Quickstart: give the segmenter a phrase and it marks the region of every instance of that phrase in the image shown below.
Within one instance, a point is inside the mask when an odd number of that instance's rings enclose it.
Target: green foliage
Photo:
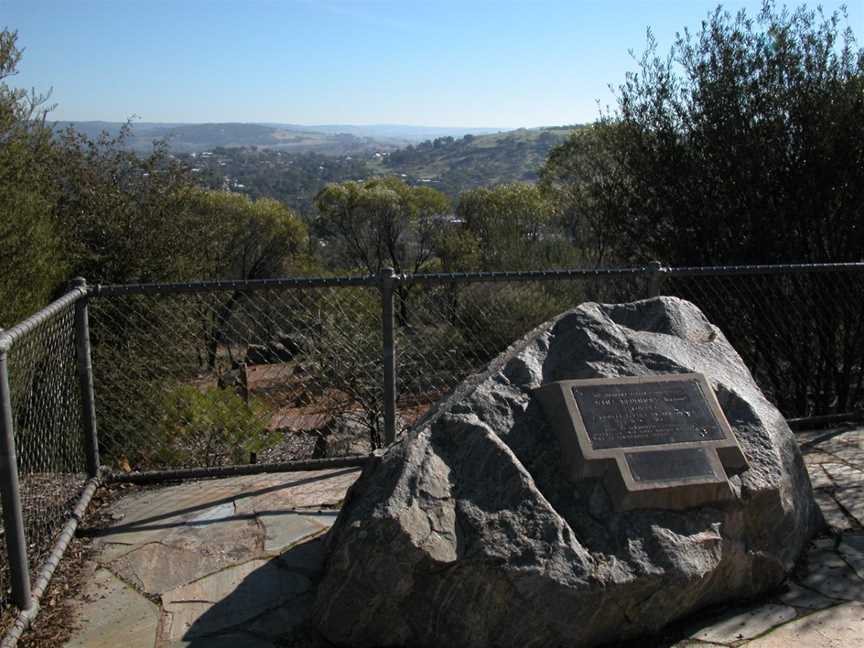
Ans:
[[[44,124],[45,98],[7,87],[3,80],[14,73],[21,56],[16,44],[17,33],[4,30],[0,32],[0,278],[0,327],[9,327],[46,303],[65,275],[66,263],[64,248],[52,216],[57,194],[46,177],[52,164],[54,151],[50,131]]]
[[[491,188],[480,188],[462,193],[456,212],[457,216],[464,222],[465,233],[443,236],[441,251],[452,256],[456,251],[462,250],[468,256],[456,263],[466,268],[474,264],[475,250],[479,250],[480,264],[483,270],[504,270],[537,269],[565,265],[570,261],[570,250],[554,227],[554,205],[545,199],[535,185],[517,183]],[[468,242],[466,234],[473,236],[477,242],[474,246]]]
[[[718,9],[703,23],[699,33],[682,32],[667,56],[660,56],[651,34],[637,72],[630,73],[618,90],[617,112],[605,116],[589,140],[572,139],[565,147],[554,152],[545,173],[550,183],[567,189],[558,193],[572,201],[571,213],[584,215],[592,211],[608,231],[591,234],[616,243],[619,258],[659,258],[668,263],[701,264],[859,259],[864,238],[860,224],[864,206],[864,50],[856,49],[854,37],[838,12],[828,16],[802,8],[790,12],[767,0],[757,19],[741,12],[733,16]]]
[[[185,171],[172,161],[164,144],[157,144],[150,155],[142,158],[121,148],[124,133],[112,140],[106,135],[94,141],[71,129],[59,135],[57,164],[54,170],[54,181],[60,193],[55,218],[70,242],[73,271],[94,283],[145,282],[181,280],[200,277],[197,242],[190,231],[188,219],[184,215],[190,180]]]
[[[556,224],[573,246],[575,255],[581,263],[589,267],[601,267],[623,259],[617,258],[621,244],[619,229],[614,225],[624,218],[615,188],[621,181],[612,155],[605,145],[605,141],[618,126],[614,123],[598,123],[573,133],[566,142],[552,149],[541,173],[539,186],[544,197],[554,206]]]
[[[276,444],[280,438],[279,432],[267,431],[268,409],[256,399],[250,399],[248,403],[233,391],[214,388],[199,389],[189,384],[179,384],[166,393],[161,407],[160,438],[157,461],[162,465],[171,466],[243,464],[249,461],[250,453],[257,453]]]
[[[246,195],[226,192],[190,189],[187,196],[187,233],[198,251],[197,259],[201,265],[200,276],[239,279],[250,279],[280,276],[289,272],[294,257],[304,248],[307,238],[306,226],[294,212],[275,200],[268,198],[251,199]]]
[[[445,272],[466,272],[477,271],[482,268],[482,258],[480,242],[471,231],[464,227],[444,227],[435,236],[435,247],[441,270]]]
[[[321,216],[316,224],[319,231],[335,245],[335,263],[342,267],[353,269],[358,267],[374,275],[389,264],[398,272],[418,272],[431,261],[437,220],[449,211],[449,201],[443,194],[427,187],[411,187],[396,177],[387,177],[358,182],[351,181],[327,185],[314,199]]]

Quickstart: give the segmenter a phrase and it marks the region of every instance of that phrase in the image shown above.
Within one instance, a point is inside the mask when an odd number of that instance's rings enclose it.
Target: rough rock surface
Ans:
[[[735,350],[694,305],[676,298],[663,297],[622,305],[585,304],[538,328],[494,361],[487,372],[468,380],[386,453],[374,460],[351,490],[331,535],[325,575],[318,589],[313,617],[324,636],[335,644],[357,646],[589,646],[654,631],[673,620],[709,604],[752,596],[780,585],[820,521],[800,453],[784,418],[763,396]],[[737,499],[727,504],[681,511],[645,510],[615,513],[598,481],[568,482],[560,469],[558,443],[530,389],[554,380],[697,372],[708,377],[752,467],[731,481]]]

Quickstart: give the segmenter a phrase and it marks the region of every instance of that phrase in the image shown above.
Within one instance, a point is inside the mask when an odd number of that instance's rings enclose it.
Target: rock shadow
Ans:
[[[278,645],[294,645],[295,640],[304,645],[315,645],[314,634],[308,623],[315,591],[323,570],[325,534],[300,542],[275,558],[249,563],[216,574],[179,589],[164,597],[163,640],[182,641],[187,648],[266,648]]]

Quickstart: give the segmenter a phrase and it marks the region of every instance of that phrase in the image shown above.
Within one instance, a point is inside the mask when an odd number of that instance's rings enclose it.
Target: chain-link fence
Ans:
[[[337,285],[235,285],[225,289],[144,291],[105,288],[91,306],[95,377],[103,462],[121,470],[207,467],[260,462],[275,463],[335,453],[323,445],[327,432],[356,419],[380,442],[381,369],[381,300],[375,287]]]
[[[849,265],[728,268],[642,268],[593,271],[395,276],[389,293],[380,277],[103,287],[92,302],[92,332],[102,461],[120,472],[282,461],[363,453],[382,444],[385,436],[388,397],[396,400],[395,428],[404,429],[425,412],[431,404],[533,327],[584,301],[628,301],[662,293],[680,296],[696,303],[727,334],[763,388],[789,418],[856,409],[862,400],[862,353],[864,349],[864,267]],[[384,351],[395,348],[395,392],[387,396]],[[384,329],[386,293],[392,295],[392,339]]]
[[[0,334],[0,405],[2,441],[2,476],[4,532],[0,536],[0,553],[5,559],[0,565],[1,614],[15,589],[18,603],[29,596],[29,586],[48,557],[58,533],[68,518],[82,492],[88,473],[82,417],[82,394],[76,349],[77,327],[80,317],[78,301],[84,293],[77,289],[20,325]]]
[[[848,266],[827,266],[787,271],[782,268],[768,268],[756,273],[745,269],[679,269],[671,271],[662,291],[693,301],[702,309],[708,319],[721,329],[742,357],[762,389],[787,418],[810,417],[861,409],[864,398],[864,269],[856,265]]]
[[[525,332],[563,311],[585,301],[613,302],[634,300],[661,294],[681,297],[695,303],[726,335],[767,395],[788,418],[811,417],[860,409],[864,400],[864,267],[856,263],[813,266],[795,266],[639,269],[583,274],[562,278],[560,273],[534,273],[484,280],[482,276],[416,277],[407,282],[402,326],[397,337],[399,353],[399,402],[409,424],[415,413],[479,369]]]
[[[101,463],[113,474],[219,467],[365,454],[408,427],[437,400],[535,326],[585,301],[619,302],[666,294],[691,300],[727,335],[763,389],[788,418],[858,410],[864,400],[864,264],[730,268],[665,268],[654,266],[596,271],[393,276],[296,279],[80,288],[21,327],[0,335],[9,382],[10,441],[17,447],[21,507],[31,565],[38,565],[93,467],[96,455],[87,443],[95,429],[88,417],[85,340],[91,339]],[[7,593],[11,579],[8,566],[0,566],[0,587]]]
[[[470,375],[482,369],[496,356],[529,331],[558,314],[586,301],[627,301],[649,296],[654,288],[654,274],[640,269],[590,273],[536,273],[489,275],[417,276],[406,278],[396,296],[396,333],[399,423],[402,428],[410,425],[436,401]]]

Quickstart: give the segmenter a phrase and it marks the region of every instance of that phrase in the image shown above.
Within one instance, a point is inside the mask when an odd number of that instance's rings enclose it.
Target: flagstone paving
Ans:
[[[88,530],[96,536],[94,556],[83,590],[71,600],[77,627],[66,648],[238,648],[315,647],[315,638],[304,631],[323,558],[323,537],[334,521],[348,488],[360,474],[358,468],[251,476],[186,483],[133,493],[114,505],[111,527]],[[684,621],[659,638],[646,638],[642,645],[681,648],[731,647],[776,648],[795,645],[805,648],[849,648],[861,645],[864,634],[864,431],[864,427],[801,433],[798,437],[826,525],[826,533],[813,541],[805,559],[780,591],[753,604],[714,609]]]

